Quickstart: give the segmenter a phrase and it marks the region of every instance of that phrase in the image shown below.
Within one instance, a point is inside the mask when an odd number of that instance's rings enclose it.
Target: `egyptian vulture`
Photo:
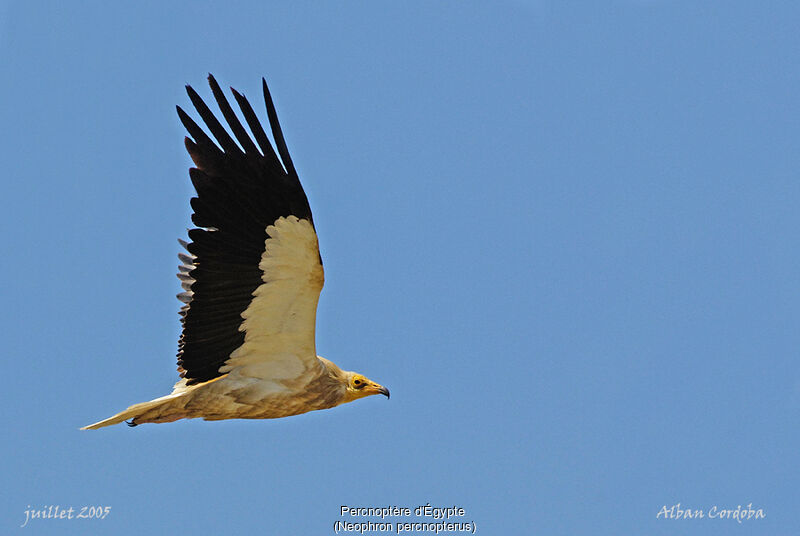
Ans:
[[[126,421],[131,425],[171,422],[182,418],[202,418],[206,420],[279,418],[332,407],[374,394],[389,396],[389,390],[358,373],[346,371],[316,354],[315,337],[316,308],[325,277],[310,207],[286,146],[266,81],[262,79],[264,99],[277,154],[246,97],[230,88],[253,137],[246,132],[213,76],[207,77],[211,90],[234,137],[230,135],[191,86],[186,86],[187,94],[217,144],[178,106],[176,112],[189,134],[184,143],[196,167],[188,173],[198,196],[191,199],[193,229],[188,231],[189,242],[180,241],[188,254],[180,253],[179,277],[184,291],[177,296],[183,303],[180,312],[182,325],[177,362],[180,378],[169,395],[135,405],[113,416],[81,429],[96,429]]]

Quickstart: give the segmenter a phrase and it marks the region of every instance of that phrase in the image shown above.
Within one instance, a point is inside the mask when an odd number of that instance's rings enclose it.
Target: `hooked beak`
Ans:
[[[388,398],[390,397],[390,393],[388,389],[376,383],[372,382],[368,386],[369,394],[383,394]]]

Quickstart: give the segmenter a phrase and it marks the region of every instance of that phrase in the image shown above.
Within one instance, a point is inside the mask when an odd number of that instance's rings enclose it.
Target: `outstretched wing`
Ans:
[[[198,227],[189,231],[189,243],[182,242],[190,255],[181,254],[180,277],[184,290],[178,297],[184,302],[181,312],[183,330],[179,341],[178,370],[188,385],[211,380],[235,369],[245,376],[273,380],[296,378],[317,365],[314,335],[317,303],[324,281],[323,270],[310,208],[287,149],[267,86],[263,80],[263,89],[269,122],[279,158],[249,103],[241,94],[231,89],[256,143],[240,123],[215,79],[210,74],[208,80],[217,103],[236,140],[232,138],[194,90],[187,85],[187,94],[217,144],[178,106],[178,115],[191,137],[184,141],[196,168],[190,169],[190,177],[198,196],[191,198],[192,222]]]

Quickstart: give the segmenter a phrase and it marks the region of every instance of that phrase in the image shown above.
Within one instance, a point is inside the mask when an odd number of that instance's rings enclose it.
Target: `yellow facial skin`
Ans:
[[[352,373],[349,378],[345,395],[343,402],[348,402],[371,395],[382,394],[389,398],[390,394],[388,389],[377,383],[372,381],[360,374]]]

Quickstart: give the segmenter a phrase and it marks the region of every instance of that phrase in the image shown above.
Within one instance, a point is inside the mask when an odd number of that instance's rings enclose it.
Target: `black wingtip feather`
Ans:
[[[181,122],[187,130],[196,143],[209,149],[213,149],[215,153],[219,153],[220,151],[218,147],[180,106],[176,106],[177,113]]]
[[[214,77],[209,73],[208,81],[213,94],[224,117],[234,134],[236,139],[244,150],[245,154],[254,155],[259,154],[255,145],[236,116],[222,90]]]
[[[262,88],[270,124],[274,140],[279,154],[287,173],[297,179],[297,174],[284,139],[275,108],[265,78],[262,77]]]
[[[195,108],[214,137],[226,153],[241,154],[241,150],[197,93],[191,86],[187,86],[186,91]]]
[[[245,119],[262,153],[272,166],[284,172],[283,166],[277,156],[258,118],[247,99],[233,88],[230,88]]]

